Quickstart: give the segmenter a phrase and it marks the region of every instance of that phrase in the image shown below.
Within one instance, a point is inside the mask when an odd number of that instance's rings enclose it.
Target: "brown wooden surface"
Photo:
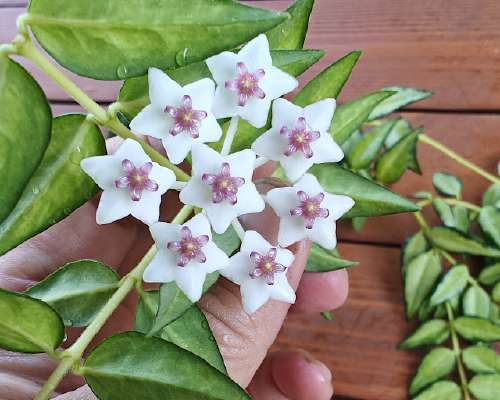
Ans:
[[[353,48],[360,49],[365,53],[340,98],[345,101],[372,90],[389,85],[405,85],[425,88],[436,92],[434,97],[414,106],[403,114],[416,125],[425,125],[425,132],[492,172],[500,155],[500,114],[493,112],[500,109],[500,1],[496,0],[317,0],[306,47],[326,49],[328,55],[305,75],[304,80]],[[406,385],[416,365],[417,357],[414,353],[396,351],[396,346],[411,329],[404,321],[397,245],[417,228],[411,215],[382,217],[370,220],[362,233],[354,233],[347,222],[339,226],[340,250],[344,257],[360,261],[360,265],[350,271],[351,292],[347,305],[335,312],[333,322],[324,321],[318,316],[289,316],[275,347],[280,348],[303,347],[333,368],[335,388],[338,395],[363,400],[401,400],[406,398]],[[458,174],[465,181],[465,198],[477,202],[487,182],[461,168],[424,144],[419,144],[419,152],[424,173],[421,177],[408,172],[402,181],[394,186],[394,190],[406,195],[422,189],[431,190],[430,176],[436,169]],[[0,0],[0,42],[9,41],[15,34],[15,17],[23,12],[23,0]],[[114,101],[119,86],[119,82],[97,82],[82,78],[74,78],[92,97],[103,102]],[[82,110],[78,106],[68,102],[68,97],[40,74],[35,72],[52,102],[55,115]],[[285,0],[250,2],[282,10],[290,2]]]

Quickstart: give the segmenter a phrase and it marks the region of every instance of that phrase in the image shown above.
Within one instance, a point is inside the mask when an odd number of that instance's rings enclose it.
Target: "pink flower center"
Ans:
[[[114,181],[117,188],[128,188],[132,201],[138,201],[141,199],[143,191],[145,190],[153,192],[157,191],[159,187],[157,183],[149,178],[149,175],[152,169],[153,165],[150,161],[137,168],[134,165],[130,160],[124,159],[122,162],[122,168],[126,175]]]
[[[250,258],[254,266],[254,268],[249,274],[252,279],[254,279],[262,276],[265,280],[268,285],[274,285],[274,275],[277,273],[283,272],[287,269],[283,265],[276,262],[277,248],[271,248],[266,255],[262,255],[255,251],[251,252]]]
[[[242,62],[237,62],[237,77],[233,80],[227,80],[225,83],[225,88],[236,92],[238,96],[238,106],[245,106],[250,97],[255,97],[262,99],[266,96],[263,90],[259,86],[259,81],[265,76],[265,72],[263,69],[259,69],[252,73],[248,71],[246,65]]]
[[[183,226],[181,229],[181,240],[177,241],[168,242],[167,247],[170,251],[179,253],[177,264],[180,267],[185,267],[192,259],[199,263],[203,263],[206,262],[206,256],[201,250],[204,245],[208,243],[209,239],[208,235],[202,235],[194,238],[189,227]]]
[[[212,187],[212,201],[215,203],[219,203],[226,199],[231,205],[237,204],[237,193],[239,188],[244,185],[246,179],[239,177],[232,177],[230,174],[230,167],[228,163],[223,163],[220,172],[217,174],[208,174],[206,173],[202,175],[202,181]]]
[[[201,121],[207,117],[207,112],[200,110],[193,110],[191,97],[185,94],[182,99],[182,105],[178,107],[166,106],[165,110],[174,120],[174,124],[170,131],[171,135],[175,136],[182,132],[185,132],[195,139],[199,137],[199,128],[201,124]]]
[[[320,207],[322,202],[324,198],[324,193],[320,193],[313,197],[311,197],[303,191],[298,191],[297,194],[299,198],[300,202],[298,206],[290,210],[291,216],[299,216],[303,218],[306,229],[312,229],[314,223],[317,218],[327,218],[329,215],[329,210],[325,208]]]
[[[288,145],[283,153],[287,156],[291,156],[294,152],[302,152],[306,158],[310,158],[313,156],[313,152],[311,148],[310,143],[316,140],[320,137],[320,132],[307,130],[307,126],[305,118],[299,117],[296,124],[292,130],[285,126],[281,127],[280,134],[288,139]]]

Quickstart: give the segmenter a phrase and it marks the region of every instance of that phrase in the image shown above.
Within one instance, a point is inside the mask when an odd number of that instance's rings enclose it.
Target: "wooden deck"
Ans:
[[[436,138],[490,171],[494,169],[500,155],[500,6],[499,0],[316,0],[306,47],[326,49],[328,55],[304,76],[304,80],[350,50],[361,49],[364,54],[340,98],[343,102],[372,90],[391,85],[413,86],[432,90],[435,96],[402,113],[416,125],[424,125],[426,134]],[[360,265],[350,272],[351,292],[346,306],[335,312],[333,322],[324,321],[320,316],[289,316],[275,347],[286,348],[301,347],[310,351],[333,369],[336,394],[345,398],[369,400],[400,400],[406,398],[406,386],[419,357],[408,352],[399,352],[395,348],[409,330],[404,320],[399,269],[399,243],[417,228],[410,216],[392,216],[370,220],[362,233],[353,232],[347,223],[339,226],[340,250],[345,257],[360,260]],[[441,170],[457,174],[465,183],[465,198],[477,202],[487,182],[461,169],[429,148],[419,147],[423,176],[408,173],[401,182],[394,186],[395,191],[404,194],[431,187],[432,171]],[[15,31],[15,17],[24,11],[25,0],[0,0],[0,43],[11,40]],[[105,83],[75,78],[92,96],[102,102],[113,102],[120,83]],[[45,79],[40,80],[57,114],[80,109],[65,94]],[[291,2],[287,0],[253,1],[261,6],[283,9]]]

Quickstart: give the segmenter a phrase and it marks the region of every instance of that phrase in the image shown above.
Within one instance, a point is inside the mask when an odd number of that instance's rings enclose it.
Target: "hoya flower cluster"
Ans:
[[[260,35],[236,53],[224,52],[205,61],[215,81],[205,78],[182,87],[159,69],[149,69],[149,104],[133,120],[130,126],[134,133],[160,139],[170,162],[180,164],[191,153],[192,175],[186,184],[176,183],[173,172],[151,161],[138,143],[130,139],[126,140],[114,155],[94,157],[83,160],[81,166],[103,190],[96,217],[98,224],[109,223],[130,215],[149,225],[158,253],[144,272],[144,282],[175,282],[192,302],[200,299],[206,274],[217,271],[240,286],[243,306],[246,312],[253,313],[270,299],[291,303],[295,302],[295,294],[287,279],[286,271],[293,264],[294,256],[286,247],[303,239],[309,239],[328,249],[336,247],[335,222],[355,204],[349,197],[328,194],[314,176],[305,172],[314,164],[340,161],[344,154],[328,132],[336,104],[334,99],[326,99],[302,108],[280,97],[296,88],[298,84],[295,78],[273,66],[266,36]],[[280,219],[277,243],[270,243],[255,231],[242,232],[237,218],[241,215],[263,211],[267,202]],[[179,197],[182,203],[196,207],[201,212],[182,225],[158,222],[161,196],[171,188],[181,188]],[[252,180],[254,169],[267,160],[278,161],[294,186],[274,189],[264,195],[260,194]],[[230,154],[231,142],[236,130],[238,118],[242,118],[258,129],[265,126],[272,105],[272,127],[256,140],[251,148]],[[242,244],[239,252],[229,258],[212,240],[212,230],[219,234],[224,233],[232,223],[241,231]],[[223,134],[217,119],[231,117],[222,152],[216,151],[204,143],[219,141]]]

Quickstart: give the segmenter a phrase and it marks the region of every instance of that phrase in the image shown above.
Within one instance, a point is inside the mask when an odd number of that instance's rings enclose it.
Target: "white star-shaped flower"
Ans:
[[[334,99],[326,99],[302,108],[284,99],[278,99],[273,102],[272,127],[253,142],[252,148],[257,154],[275,161],[279,161],[289,179],[295,182],[314,164],[340,161],[344,155],[342,150],[335,142],[328,131],[334,112],[336,103]]]
[[[182,87],[162,71],[156,68],[150,68],[148,73],[150,105],[146,106],[130,123],[131,130],[136,134],[144,134],[156,138],[161,139],[169,159],[172,163],[177,164],[183,161],[191,150],[193,143],[213,142],[219,140],[223,132],[211,110],[214,96],[215,86],[212,80],[205,78]]]
[[[131,215],[148,225],[158,221],[161,197],[172,185],[175,181],[175,174],[169,169],[161,166],[151,161],[138,142],[128,139],[123,142],[114,155],[90,157],[82,160],[80,164],[83,171],[91,177],[103,191],[100,200],[96,215],[97,224],[106,224]]]
[[[207,65],[217,85],[213,107],[214,113],[217,118],[240,116],[254,126],[258,128],[265,126],[272,100],[292,91],[298,86],[298,81],[290,75],[273,66],[267,38],[263,33],[246,44],[237,54],[230,52],[223,52],[206,60]]]
[[[310,174],[305,174],[293,187],[277,188],[269,191],[266,198],[268,203],[280,218],[280,223],[278,235],[278,241],[281,246],[286,247],[296,242],[307,238],[325,248],[332,249],[336,247],[335,221],[352,208],[354,204],[353,200],[347,196],[330,194],[325,191],[314,176]]]
[[[157,247],[158,252],[145,270],[143,278],[144,282],[165,283],[175,281],[178,286],[192,302],[198,301],[202,295],[204,282],[207,274],[219,270],[227,265],[229,260],[226,254],[213,243],[211,234],[210,225],[206,217],[201,213],[182,225],[159,222],[150,226],[150,230]]]
[[[243,308],[248,314],[252,314],[270,299],[272,299],[291,304],[295,302],[295,293],[288,281],[285,270],[294,262],[294,254],[288,250],[273,246],[269,243],[258,233],[254,231],[246,231],[241,246],[240,251],[230,258],[228,266],[221,271],[221,275],[241,286],[241,292]]]
[[[180,199],[183,203],[203,208],[215,232],[224,233],[232,221],[238,216],[243,214],[259,212],[264,209],[265,203],[252,181],[253,169],[256,157],[255,153],[250,148],[224,157],[206,145],[198,144],[193,147],[192,154],[192,177],[180,193]]]

